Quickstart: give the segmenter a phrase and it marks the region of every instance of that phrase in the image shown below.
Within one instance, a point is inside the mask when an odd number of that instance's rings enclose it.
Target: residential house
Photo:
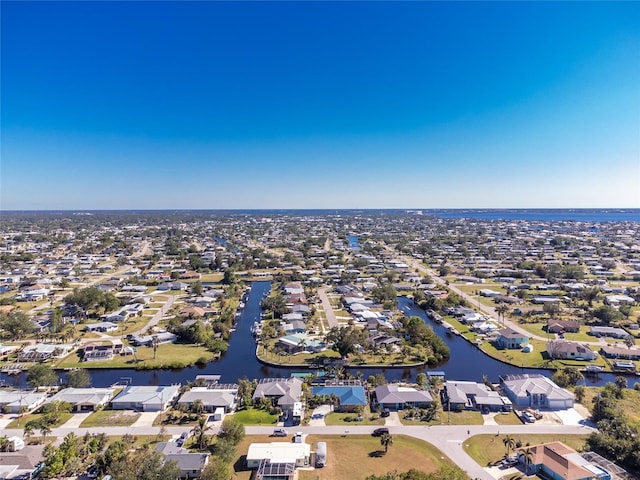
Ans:
[[[617,338],[621,339],[626,337],[628,334],[624,329],[620,328],[604,326],[591,326],[590,329],[590,334],[597,337],[608,337]]]
[[[115,352],[115,346],[110,343],[106,344],[94,343],[84,344],[83,350],[83,360],[87,362],[105,360],[109,360],[113,359]]]
[[[238,384],[215,384],[210,387],[194,387],[184,393],[177,402],[178,405],[184,405],[190,408],[196,400],[200,400],[204,407],[205,411],[211,413],[215,412],[217,408],[223,408],[225,413],[229,413],[235,409],[238,389]]]
[[[337,383],[328,380],[323,386],[314,386],[312,389],[312,394],[318,396],[337,397],[338,404],[334,410],[344,412],[355,411],[359,406],[363,407],[367,405],[367,397],[364,388],[358,380],[351,381],[341,381]]]
[[[552,333],[558,334],[571,333],[575,333],[579,332],[580,328],[580,322],[573,320],[553,320],[551,319],[547,321],[547,332]]]
[[[611,480],[611,474],[604,469],[600,464],[597,465],[589,461],[574,450],[561,442],[557,441],[548,443],[527,447],[531,454],[529,460],[525,459],[524,450],[519,450],[518,455],[519,461],[524,464],[528,463],[527,468],[527,474],[533,474],[542,478],[580,480]]]
[[[633,360],[640,361],[640,349],[636,348],[624,348],[613,346],[601,346],[601,353],[608,358],[620,359]]]
[[[249,447],[246,458],[248,468],[253,469],[259,468],[261,464],[267,462],[272,465],[288,465],[294,468],[308,466],[310,462],[310,444],[306,443],[275,442],[269,443],[252,443]]]
[[[411,387],[400,386],[396,384],[380,385],[375,389],[376,401],[381,408],[386,408],[392,410],[398,410],[408,408],[425,408],[433,403],[433,399],[428,391],[424,391]]]
[[[155,450],[163,455],[167,461],[175,461],[180,471],[179,479],[192,479],[199,478],[203,469],[205,468],[209,460],[209,455],[204,453],[192,453],[188,450],[181,447],[175,442],[161,442],[156,445]]]
[[[277,346],[289,353],[295,353],[304,351],[319,352],[326,348],[326,346],[324,342],[311,338],[304,333],[296,333],[294,334],[285,336],[278,339]]]
[[[552,359],[561,359],[578,360],[591,361],[597,358],[596,352],[593,352],[587,344],[582,345],[576,342],[560,340],[554,340],[547,343],[547,352]]]
[[[518,332],[510,328],[504,328],[506,329],[499,330],[497,338],[495,342],[498,348],[515,349],[520,349],[526,345],[530,341],[528,335]]]
[[[113,409],[122,410],[157,411],[164,411],[178,395],[180,389],[180,385],[173,385],[171,386],[128,386],[112,400],[111,405]]]
[[[499,393],[494,391],[486,385],[482,383],[467,381],[447,381],[444,388],[441,392],[441,398],[444,408],[453,410],[470,409],[489,410],[494,411],[505,410],[508,403]]]
[[[43,404],[47,398],[46,394],[33,391],[23,390],[0,390],[0,410],[5,413],[11,413],[16,414],[22,412],[29,412],[34,410]]]
[[[625,295],[607,295],[604,299],[604,304],[616,307],[623,305],[635,305],[635,299],[629,296]]]
[[[62,357],[68,354],[73,347],[72,345],[58,344],[52,344],[36,343],[38,344],[25,346],[19,354],[17,359],[19,362],[24,361],[43,361],[50,358],[58,357]]]
[[[523,374],[521,375],[507,375],[501,378],[501,384],[506,394],[515,406],[522,408],[526,407],[556,409],[565,409],[573,407],[574,403],[574,395],[570,392],[560,387],[547,377],[539,374]]]
[[[98,323],[89,324],[85,325],[84,330],[87,332],[106,332],[115,331],[120,327],[116,323],[110,322],[96,322]]]
[[[152,346],[154,342],[154,337],[157,344],[168,343],[174,343],[177,339],[177,335],[170,332],[160,332],[152,335],[148,335],[140,336],[136,335],[131,338],[131,342],[136,346]]]
[[[69,403],[73,405],[73,411],[79,412],[94,411],[108,404],[115,392],[115,388],[66,388],[56,393],[47,403],[57,401],[61,401]]]
[[[255,401],[261,399],[270,399],[280,407],[286,415],[292,414],[296,403],[299,403],[302,393],[302,380],[298,378],[293,377],[291,378],[264,378],[260,380],[254,392],[252,399]]]

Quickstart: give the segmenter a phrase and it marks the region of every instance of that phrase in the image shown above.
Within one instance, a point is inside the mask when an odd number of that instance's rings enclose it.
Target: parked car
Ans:
[[[274,429],[272,436],[279,437],[284,437],[288,436],[288,432],[283,428],[278,428]]]
[[[527,412],[523,412],[522,415],[523,420],[526,422],[531,423],[535,423],[536,419],[531,413]]]
[[[383,434],[387,434],[389,433],[389,429],[387,428],[377,428],[370,434],[375,437],[379,437],[383,435]]]
[[[386,408],[381,412],[380,416],[383,417],[389,417],[390,413],[389,409],[387,408]]]
[[[190,435],[189,432],[183,432],[177,441],[178,446],[182,446],[189,436]]]

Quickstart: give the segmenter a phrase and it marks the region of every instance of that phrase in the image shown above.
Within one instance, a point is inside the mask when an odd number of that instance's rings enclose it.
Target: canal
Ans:
[[[179,383],[183,384],[193,380],[198,374],[214,374],[221,375],[221,383],[233,383],[242,378],[287,377],[301,369],[294,367],[285,367],[277,368],[265,366],[258,362],[255,356],[256,345],[251,332],[251,327],[260,317],[260,301],[271,289],[271,281],[252,282],[245,307],[242,311],[236,326],[236,331],[231,334],[228,351],[218,360],[203,366],[196,366],[177,370],[89,369],[93,386],[102,387],[125,381],[139,385],[165,385]],[[412,300],[405,297],[399,297],[399,307],[406,316],[420,316],[447,344],[451,350],[450,360],[429,369],[445,372],[447,379],[474,381],[481,381],[485,374],[492,382],[497,382],[501,374],[538,373],[549,376],[554,372],[538,369],[525,369],[502,363],[483,353],[475,346],[461,337],[447,335],[444,327],[431,321],[423,310],[416,305]],[[355,367],[348,369],[351,373],[362,372],[365,378],[372,374],[383,373],[388,381],[414,381],[418,373],[430,370],[424,367],[414,368],[371,368]],[[601,374],[596,376],[590,376],[585,379],[587,385],[602,385],[616,378],[611,374]],[[25,374],[9,377],[3,374],[0,378],[6,385],[26,386]]]

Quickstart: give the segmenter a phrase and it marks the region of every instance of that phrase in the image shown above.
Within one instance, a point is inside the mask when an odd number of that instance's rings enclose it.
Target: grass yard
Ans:
[[[481,466],[488,466],[502,460],[507,452],[503,440],[507,435],[502,435],[498,436],[489,434],[474,436],[465,441],[463,445],[464,450]],[[517,440],[521,441],[524,448],[527,444],[532,445],[554,441],[560,441],[577,450],[581,449],[585,445],[588,435],[537,434],[528,434],[524,435],[512,435]]]
[[[362,479],[370,475],[378,475],[395,470],[402,472],[412,469],[431,473],[444,465],[452,465],[451,461],[440,451],[429,443],[403,435],[393,435],[393,443],[385,454],[379,438],[362,435],[351,435],[344,437],[328,435],[309,435],[306,441],[312,445],[314,451],[318,441],[323,441],[327,443],[327,463],[324,468],[309,471],[299,470],[299,480],[345,480]]]
[[[121,426],[131,426],[140,417],[141,413],[124,410],[122,411],[118,410],[100,410],[93,413],[82,422],[80,426],[81,428],[94,427]]]
[[[495,415],[494,420],[499,425],[522,425],[522,422],[519,417],[516,416],[514,412],[509,412],[506,414],[499,414]]]
[[[377,414],[372,416],[368,410],[362,414],[362,421],[355,422],[357,414],[355,413],[331,412],[325,416],[325,425],[340,425],[344,426],[351,425],[384,425],[384,419],[379,417]]]
[[[26,423],[30,421],[37,420],[41,419],[44,414],[38,413],[24,415],[20,418],[16,417],[8,424],[6,428],[8,429],[17,428],[15,429],[23,428]],[[68,421],[73,415],[72,413],[61,413],[59,416],[58,421],[51,425],[51,428],[56,428],[62,425]]]
[[[132,356],[116,356],[111,360],[106,361],[82,362],[75,352],[65,357],[54,366],[56,368],[134,368],[141,369],[164,368],[183,368],[194,364],[199,359],[203,357],[210,361],[214,355],[204,347],[194,345],[166,343],[158,346],[157,354],[154,360],[154,355],[153,348],[149,347],[138,347],[136,355],[138,361]]]
[[[222,281],[224,274],[220,273],[212,273],[208,274],[202,274],[200,280],[203,284],[204,282],[211,283],[216,283]]]
[[[546,327],[546,322],[541,322],[531,323],[521,322],[517,324],[529,333],[543,337],[548,337],[553,340],[556,336],[555,334],[549,334],[542,328]],[[588,334],[589,327],[582,325],[579,332],[575,333],[567,333],[564,335],[566,340],[570,341],[585,342],[591,342],[597,340],[596,338]]]
[[[403,419],[404,412],[400,412],[400,420],[403,425],[449,425],[447,424],[456,425],[483,425],[483,419],[481,413],[477,411],[464,410],[461,412],[447,412],[439,411],[437,418],[429,422],[418,420]]]
[[[277,424],[278,420],[278,415],[270,415],[267,411],[250,408],[243,410],[237,412],[233,415],[235,419],[244,425],[273,425]]]

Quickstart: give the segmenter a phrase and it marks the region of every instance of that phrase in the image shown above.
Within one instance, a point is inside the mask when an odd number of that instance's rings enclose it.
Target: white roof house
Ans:
[[[214,388],[199,387],[195,387],[183,394],[180,398],[177,403],[191,406],[197,400],[201,400],[206,411],[213,412],[220,407],[224,408],[225,412],[229,412],[233,410],[236,404],[236,398],[238,390],[238,384],[226,385],[214,386]]]
[[[246,459],[248,468],[258,468],[262,460],[268,460],[273,464],[295,464],[295,466],[300,467],[308,465],[310,456],[310,445],[306,443],[276,442],[270,443],[252,443],[249,447]]]
[[[570,392],[562,388],[557,385],[547,377],[537,374],[525,374],[521,375],[508,375],[500,379],[506,394],[513,404],[519,407],[526,407],[556,409],[564,409],[573,407],[574,403],[574,395]]]
[[[44,403],[47,397],[47,394],[23,390],[18,390],[8,391],[0,390],[0,408],[8,413],[20,413],[20,411],[32,411]]]
[[[125,388],[111,403],[113,409],[128,409],[146,411],[161,411],[167,408],[171,402],[179,394],[180,385],[174,385],[170,386],[130,386]]]
[[[63,401],[73,404],[75,411],[92,411],[108,403],[113,396],[115,388],[67,388],[60,391],[50,398],[48,403],[55,401]]]

